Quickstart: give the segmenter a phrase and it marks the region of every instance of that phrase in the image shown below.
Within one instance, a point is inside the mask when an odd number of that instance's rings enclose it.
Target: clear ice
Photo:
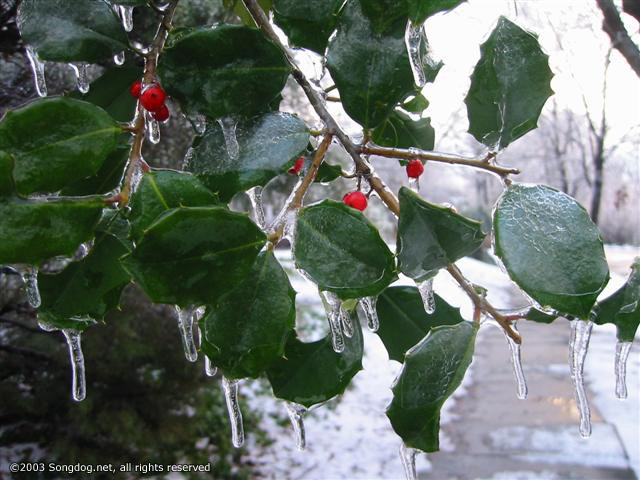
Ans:
[[[424,72],[424,66],[422,62],[420,49],[422,40],[422,24],[416,25],[409,21],[407,25],[405,36],[405,41],[414,77],[415,84],[421,89],[426,83],[426,76]]]
[[[34,77],[35,86],[37,92],[40,97],[47,97],[47,88],[45,74],[45,66],[44,62],[40,60],[35,50],[30,46],[26,46],[26,53],[30,63]]]
[[[69,65],[73,70],[76,76],[77,88],[80,92],[84,94],[88,93],[90,87],[89,82],[87,68],[88,70],[88,64],[83,63],[77,64],[70,63]]]
[[[582,437],[586,438],[591,435],[591,415],[588,400],[584,386],[584,379],[583,374],[584,364],[589,344],[591,333],[593,326],[593,322],[576,319],[571,322],[571,336],[569,348],[569,360],[570,372],[574,385],[577,405],[580,415],[580,425],[579,429]]]
[[[38,268],[31,265],[25,265],[18,268],[18,270],[23,281],[25,290],[25,294],[28,302],[31,307],[36,308],[40,307],[41,303],[41,299],[37,281],[38,273]]]
[[[286,402],[286,407],[296,438],[296,446],[299,451],[303,451],[306,447],[306,439],[304,425],[304,416],[308,410],[304,406],[290,402]]]
[[[86,395],[86,386],[85,373],[84,358],[81,346],[81,332],[73,329],[63,329],[62,331],[67,341],[72,369],[72,396],[75,401],[82,401]]]
[[[189,362],[196,362],[198,356],[194,338],[193,325],[196,307],[188,307],[183,309],[175,305],[175,309],[178,315],[178,324],[181,335],[185,356]]]
[[[207,120],[205,116],[201,114],[197,114],[190,117],[189,118],[197,134],[201,135],[205,133],[207,125]]]
[[[370,331],[375,332],[379,329],[379,319],[377,313],[376,305],[377,301],[377,297],[364,297],[359,300],[359,303],[365,315],[367,321],[367,325]]]
[[[125,60],[125,51],[123,51],[119,53],[115,55],[114,54],[113,60],[115,64],[115,65],[120,66],[124,64]]]
[[[237,121],[230,117],[224,117],[217,120],[222,130],[228,155],[231,160],[237,160],[239,156],[239,146],[236,135]]]
[[[217,373],[217,367],[214,366],[208,356],[205,355],[205,372],[207,376],[215,376]]]
[[[617,399],[626,399],[628,395],[626,383],[626,370],[627,360],[632,346],[632,342],[628,342],[618,341],[616,345],[615,363],[616,388],[615,392]]]
[[[327,291],[321,291],[320,294],[328,319],[331,333],[333,350],[338,353],[344,352],[345,346],[345,342],[342,327],[343,329],[343,322],[342,317],[347,314],[343,312],[341,300],[334,293]]]
[[[222,385],[231,426],[232,434],[232,443],[234,447],[238,448],[242,446],[244,442],[244,433],[242,416],[238,400],[238,394],[239,380],[230,380],[223,376],[222,379]]]
[[[416,457],[418,450],[413,448],[407,447],[403,442],[400,447],[400,456],[402,463],[405,475],[406,480],[417,480],[416,463]]]
[[[266,227],[265,214],[262,201],[262,186],[256,186],[246,191],[252,206],[254,221],[263,231]]]
[[[146,112],[146,124],[147,134],[149,141],[153,144],[158,144],[161,138],[160,137],[161,135],[159,122],[154,118],[150,112]]]
[[[423,301],[424,308],[426,313],[431,314],[435,313],[436,308],[433,287],[433,278],[420,282],[416,283],[420,294]]]
[[[419,178],[409,178],[409,188],[414,191],[418,193],[419,193]]]
[[[119,5],[118,8],[118,13],[122,22],[123,27],[126,32],[131,32],[133,29],[133,6]]]
[[[517,398],[522,400],[527,399],[528,389],[522,366],[521,357],[521,345],[517,343],[509,336],[505,330],[501,328],[509,345],[511,356],[511,361],[513,368],[514,374],[517,384]],[[518,333],[517,327],[515,321],[512,324],[512,330]]]

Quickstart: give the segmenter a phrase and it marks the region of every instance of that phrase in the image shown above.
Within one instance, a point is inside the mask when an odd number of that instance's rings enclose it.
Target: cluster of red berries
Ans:
[[[170,112],[165,103],[166,97],[166,93],[159,84],[155,83],[148,84],[144,88],[142,83],[139,79],[131,85],[130,92],[133,97],[138,98],[142,107],[149,111],[154,119],[161,122],[165,122],[170,116]]]

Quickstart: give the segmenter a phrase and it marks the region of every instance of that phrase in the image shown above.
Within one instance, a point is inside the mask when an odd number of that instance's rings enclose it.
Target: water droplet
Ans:
[[[236,135],[237,121],[230,117],[224,117],[217,120],[222,130],[225,141],[226,148],[228,155],[231,160],[237,160],[239,156],[239,146]]]
[[[230,380],[223,376],[222,379],[222,385],[231,426],[232,434],[232,443],[234,447],[238,448],[242,446],[244,442],[244,433],[242,415],[238,401],[238,394],[239,380]]]
[[[118,8],[118,13],[122,22],[123,28],[126,32],[131,32],[133,29],[133,6],[119,5]]]
[[[343,326],[342,321],[342,308],[340,299],[333,293],[328,291],[321,291],[320,294],[328,319],[331,333],[333,350],[338,353],[344,352],[345,346],[345,342],[342,329]]]
[[[422,32],[423,24],[415,25],[410,20],[407,24],[405,35],[405,41],[414,77],[415,84],[420,88],[424,87],[427,81],[421,56],[420,48],[423,40]]]
[[[569,347],[569,360],[570,372],[574,385],[577,405],[580,415],[580,425],[579,429],[582,437],[586,438],[591,435],[591,418],[587,395],[584,386],[584,379],[583,374],[584,364],[589,344],[591,333],[593,326],[593,322],[580,320],[575,320],[571,322],[571,335]]]
[[[214,366],[208,356],[205,355],[205,372],[207,376],[215,376],[217,373],[217,367]]]
[[[632,346],[632,342],[628,342],[618,341],[616,345],[615,363],[616,388],[615,392],[617,399],[626,399],[628,395],[626,383],[626,367],[629,354]]]
[[[246,191],[252,206],[253,213],[253,217],[255,222],[260,228],[264,230],[266,226],[265,215],[262,200],[262,186],[256,186]]]
[[[370,331],[375,332],[379,329],[379,319],[377,313],[376,305],[377,301],[377,297],[364,297],[359,300],[359,303],[364,313],[367,320],[367,325]]]
[[[120,66],[124,64],[125,60],[125,51],[123,51],[119,53],[115,55],[114,54],[113,60],[115,64],[115,65]]]
[[[194,339],[193,326],[195,307],[191,306],[183,309],[178,306],[174,306],[178,316],[178,326],[180,331],[181,337],[186,359],[191,362],[197,361],[198,355]]]
[[[45,66],[44,62],[40,60],[35,50],[30,46],[26,46],[26,53],[30,63],[32,70],[34,78],[35,86],[37,92],[40,97],[47,97],[47,88],[45,74]]]
[[[90,87],[89,83],[88,74],[88,64],[83,63],[77,64],[70,63],[69,65],[75,73],[77,85],[77,89],[84,94],[88,93]]]
[[[427,314],[431,314],[435,313],[436,308],[433,287],[433,278],[420,282],[416,282],[419,292],[422,298],[425,311]]]
[[[158,144],[161,138],[160,137],[161,135],[159,122],[154,118],[150,112],[146,112],[146,126],[147,136],[149,140],[152,144]]]
[[[419,178],[409,178],[409,183],[408,181],[409,188],[417,193],[419,193],[419,188],[420,190],[419,183]]]
[[[31,265],[22,265],[17,268],[24,284],[26,298],[30,306],[34,308],[40,307],[41,303],[41,299],[38,287],[37,276],[38,278],[38,268]]]
[[[506,331],[501,328],[509,345],[509,347],[511,354],[511,361],[517,385],[517,398],[522,400],[527,399],[528,389],[522,366],[521,357],[521,345],[516,343],[506,332]],[[515,321],[512,324],[512,330],[517,333],[518,333],[517,327]]]
[[[296,446],[299,451],[303,451],[306,447],[306,439],[304,425],[304,416],[308,410],[304,406],[290,402],[286,402],[286,407],[296,438]]]
[[[406,480],[417,480],[416,464],[415,463],[418,450],[413,448],[408,447],[403,443],[402,443],[399,451],[405,475]]]
[[[69,352],[72,369],[72,396],[75,401],[82,401],[86,395],[86,384],[85,373],[84,358],[81,346],[81,332],[73,329],[64,329],[62,330],[68,345]]]

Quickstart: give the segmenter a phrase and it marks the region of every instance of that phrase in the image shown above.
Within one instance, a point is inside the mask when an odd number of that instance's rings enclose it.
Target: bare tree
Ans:
[[[596,0],[597,3],[604,16],[603,25],[603,29],[609,36],[611,40],[613,48],[615,48],[621,53],[635,73],[640,77],[640,49],[632,40],[621,19],[619,13],[612,0]],[[636,18],[640,18],[640,9],[638,1],[626,0],[623,5],[623,10]]]

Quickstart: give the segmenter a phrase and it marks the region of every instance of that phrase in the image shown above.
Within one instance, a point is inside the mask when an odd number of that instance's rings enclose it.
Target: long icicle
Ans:
[[[40,60],[35,50],[30,46],[26,46],[26,53],[30,63],[34,77],[34,80],[37,93],[40,97],[46,97],[48,92],[46,83],[45,72],[45,66],[44,62]]]
[[[617,399],[626,399],[628,395],[626,383],[626,367],[629,354],[632,346],[632,342],[628,342],[618,341],[616,345],[615,363],[616,388],[615,392]]]
[[[239,156],[239,144],[236,135],[237,121],[231,117],[223,117],[217,120],[223,132],[227,154],[231,160],[237,160]]]
[[[376,332],[379,328],[379,319],[377,313],[376,305],[377,301],[377,297],[364,297],[359,300],[359,303],[365,315],[367,322],[368,329],[373,332]]]
[[[405,39],[406,47],[409,54],[410,63],[414,77],[415,84],[420,88],[424,87],[427,81],[422,61],[420,49],[422,40],[422,24],[416,25],[409,21],[406,28]]]
[[[571,322],[572,329],[571,334],[569,353],[570,372],[574,385],[577,405],[580,415],[580,423],[579,430],[582,437],[586,438],[591,435],[591,417],[589,404],[584,385],[584,380],[583,373],[585,360],[588,349],[593,323],[593,322],[576,319]]]
[[[25,293],[28,303],[33,308],[38,308],[41,304],[41,299],[39,291],[37,277],[38,279],[38,268],[31,265],[26,265],[18,268],[18,270],[24,283]]]
[[[211,377],[216,375],[218,369],[211,362],[211,361],[208,356],[205,355],[205,371],[206,375]]]
[[[69,65],[75,73],[77,85],[77,89],[83,94],[89,93],[90,86],[88,76],[88,64],[84,63],[75,64],[71,63]]]
[[[188,361],[193,362],[197,361],[198,355],[194,339],[193,326],[194,313],[195,309],[194,307],[190,307],[182,309],[178,306],[174,306],[178,315],[178,324],[185,354]]]
[[[417,286],[420,294],[422,298],[425,311],[427,314],[431,314],[435,313],[436,306],[435,305],[435,300],[433,288],[433,278],[420,282],[417,282]]]
[[[328,291],[321,291],[320,294],[328,319],[332,338],[332,345],[335,352],[340,353],[344,351],[345,347],[345,342],[343,332],[341,300],[333,293]]]
[[[286,402],[285,405],[294,431],[296,438],[296,446],[299,451],[303,451],[306,447],[306,438],[304,426],[304,416],[308,410],[304,406],[290,402]]]
[[[72,396],[74,400],[78,402],[84,400],[86,393],[86,384],[84,358],[81,346],[81,332],[73,329],[64,329],[62,330],[68,345],[69,352],[72,369]]]
[[[406,480],[417,480],[416,463],[415,463],[418,450],[413,448],[408,447],[403,443],[402,443],[399,451],[405,475]]]
[[[126,32],[131,32],[133,29],[133,6],[120,5],[118,8],[118,12],[122,22],[123,28]]]
[[[256,186],[246,191],[250,201],[252,208],[254,220],[257,225],[263,230],[266,228],[265,214],[262,201],[262,186]]]
[[[517,384],[517,398],[523,400],[527,398],[528,393],[528,389],[522,366],[521,355],[521,345],[516,343],[503,329],[501,329],[508,343],[511,355],[511,361],[513,368],[514,374]],[[511,328],[517,333],[518,333],[517,327],[514,321]]]
[[[244,433],[242,415],[239,405],[238,398],[238,394],[239,380],[231,380],[223,376],[222,379],[222,383],[225,399],[230,421],[232,433],[232,443],[234,447],[238,448],[242,446],[244,442]]]

